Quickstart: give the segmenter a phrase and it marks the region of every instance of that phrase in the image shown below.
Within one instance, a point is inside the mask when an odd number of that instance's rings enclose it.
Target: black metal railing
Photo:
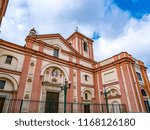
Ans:
[[[8,113],[63,113],[64,111],[64,103],[62,102],[55,102],[37,101],[26,100],[12,99],[5,99],[4,103],[0,105],[1,109],[1,112]],[[66,112],[69,113],[107,113],[107,109],[106,104],[102,104],[86,103],[66,103]],[[125,113],[127,112],[126,107],[124,104],[108,104],[109,112],[110,113]]]

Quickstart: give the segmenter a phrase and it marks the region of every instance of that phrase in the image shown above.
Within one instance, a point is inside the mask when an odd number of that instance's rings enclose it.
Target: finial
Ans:
[[[79,32],[79,27],[77,27],[79,26],[75,27],[75,32]]]
[[[32,28],[29,33],[29,35],[36,35],[37,33],[35,29],[36,28]]]

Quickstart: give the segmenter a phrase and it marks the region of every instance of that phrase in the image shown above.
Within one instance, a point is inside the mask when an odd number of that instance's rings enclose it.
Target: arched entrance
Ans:
[[[40,105],[40,112],[52,113],[63,112],[63,109],[64,105],[63,107],[64,97],[64,91],[63,93],[62,89],[65,83],[65,79],[68,79],[67,75],[65,73],[60,67],[56,66],[52,66],[48,67],[48,68],[44,70],[43,75],[42,90],[41,95],[41,99],[43,104]]]
[[[93,100],[92,99],[94,98],[94,94],[92,90],[90,89],[84,88],[82,91],[81,95],[83,102],[83,108],[82,109],[84,110],[81,110],[85,113],[89,113],[94,112],[93,103],[92,105]]]
[[[14,99],[16,95],[16,91],[18,90],[18,85],[16,81],[12,76],[0,73],[0,112],[12,112],[13,109],[13,105],[14,103],[12,99]]]

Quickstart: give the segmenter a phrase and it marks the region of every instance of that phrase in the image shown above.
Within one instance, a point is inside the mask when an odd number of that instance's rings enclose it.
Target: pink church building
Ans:
[[[150,86],[146,70],[147,70],[143,62],[134,58],[126,52],[122,52],[103,61],[98,62],[94,61],[93,51],[93,40],[76,31],[66,39],[59,34],[51,34],[37,35],[35,29],[32,29],[25,40],[26,42],[25,46],[21,46],[1,39],[0,42],[0,112],[64,112],[64,106],[67,112],[150,112],[149,95],[150,97]],[[66,85],[67,90],[66,95],[64,92],[64,85]],[[66,101],[66,107],[64,104]]]
[[[142,61],[136,59],[126,52],[122,52],[102,61],[98,62],[94,61],[94,52],[93,47],[94,41],[88,37],[78,32],[75,32],[66,39],[59,34],[50,34],[38,35],[35,29],[31,29],[29,35],[25,38],[26,44],[22,46],[0,39],[0,112],[9,113],[19,112],[30,113],[34,112],[45,113],[61,113],[65,112],[72,113],[72,112],[97,113],[109,112],[111,113],[134,112],[150,112],[150,85],[147,73],[147,69]],[[8,0],[0,0],[0,24],[7,8]]]

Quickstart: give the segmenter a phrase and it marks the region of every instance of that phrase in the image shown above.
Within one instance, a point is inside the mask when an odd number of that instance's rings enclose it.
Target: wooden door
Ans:
[[[49,92],[48,91],[46,97],[46,101],[45,112],[48,113],[58,113],[59,99],[59,93]]]
[[[1,114],[3,109],[5,98],[4,97],[0,97],[0,112]]]
[[[85,104],[84,107],[84,113],[90,113],[90,104]]]

